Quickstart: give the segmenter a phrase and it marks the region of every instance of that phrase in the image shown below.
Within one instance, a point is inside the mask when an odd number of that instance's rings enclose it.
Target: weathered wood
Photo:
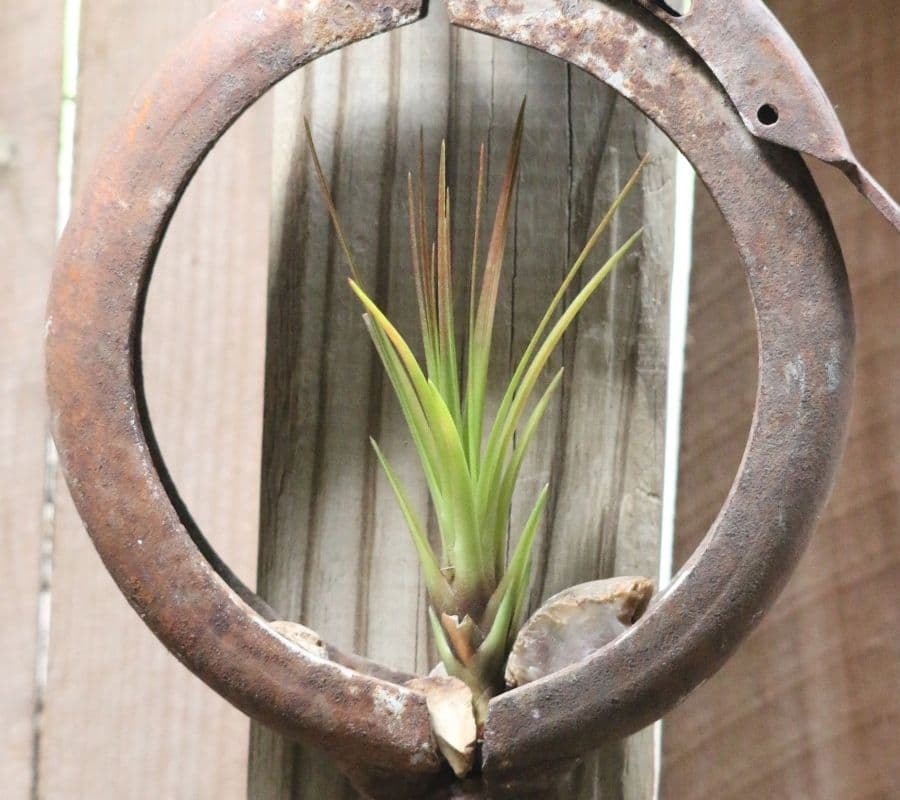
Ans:
[[[60,100],[61,8],[56,4],[27,0],[18,4],[6,3],[0,9],[0,70],[4,84],[0,94],[0,237],[4,262],[0,272],[0,514],[0,648],[4,661],[0,697],[0,784],[4,798],[23,800],[30,796],[33,782],[33,750],[36,739],[36,689],[37,601],[39,590],[39,552],[43,531],[42,514],[45,453],[45,420],[42,359],[43,318],[55,235],[56,205],[56,161]]]
[[[240,575],[253,580],[258,506],[258,482],[271,129],[269,103],[239,122],[203,166],[175,216],[150,289],[144,336],[144,368],[149,406],[161,448],[186,501],[217,548]],[[245,781],[247,720],[192,676],[166,652],[125,602],[99,562],[63,488],[57,518],[50,672],[47,694],[45,741],[39,771],[41,797],[192,798],[241,797]],[[140,81],[155,68],[164,54],[205,14],[220,4],[215,0],[153,2],[84,2],[82,29],[77,177],[91,167],[98,145],[125,108]]]
[[[843,246],[854,296],[858,330],[855,404],[844,463],[831,501],[799,569],[775,607],[730,663],[666,720],[663,797],[675,800],[805,797],[829,800],[900,797],[900,653],[896,633],[900,626],[900,539],[897,534],[900,499],[900,345],[896,323],[900,286],[897,235],[852,189],[836,171],[813,164]],[[754,324],[747,291],[727,232],[707,198],[701,197],[697,214],[678,517],[678,559],[687,558],[719,508],[737,467],[750,421],[756,376]],[[894,76],[900,53],[900,25],[891,0],[876,0],[855,6],[834,0],[813,3],[779,0],[770,3],[811,61],[837,108],[858,155],[894,196],[900,195],[900,173],[897,169],[898,104]]]
[[[489,195],[495,197],[519,102],[528,95],[525,150],[496,325],[494,399],[590,228],[646,148],[661,154],[613,232],[618,243],[642,221],[650,224],[642,259],[625,264],[585,312],[552,366],[570,365],[563,390],[553,404],[524,469],[511,527],[518,532],[536,492],[549,477],[555,487],[545,530],[540,533],[533,603],[573,583],[621,572],[657,574],[660,507],[671,226],[672,152],[636,113],[593,80],[542,54],[467,32],[449,31],[439,4],[426,21],[324,58],[281,87],[277,95],[273,243],[270,271],[259,573],[260,592],[287,617],[301,620],[341,647],[351,647],[398,668],[425,670],[437,661],[427,644],[424,600],[415,556],[393,497],[368,447],[367,436],[376,435],[422,508],[427,497],[409,438],[363,328],[311,169],[301,121],[306,114],[368,283],[402,331],[416,330],[405,218],[405,175],[414,164],[420,126],[424,132],[430,189],[438,143],[447,136],[459,263],[467,263],[478,143],[486,140],[491,164]],[[251,737],[250,796],[267,800],[307,797],[354,798],[345,781],[320,757],[255,726]],[[650,736],[642,735],[583,769],[581,796],[646,797],[654,773]]]
[[[837,493],[802,568],[771,616],[727,669],[667,721],[664,798],[747,797],[887,798],[900,795],[898,720],[897,581],[898,437],[896,307],[898,292],[896,236],[833,172],[817,168],[844,243],[853,281],[860,329],[856,417]],[[148,390],[164,452],[213,541],[245,577],[251,577],[256,520],[256,459],[262,331],[261,284],[267,173],[265,110],[257,111],[215,152],[176,218],[151,294]],[[24,798],[31,792],[35,596],[44,451],[40,340],[53,227],[61,6],[24,0],[0,10],[0,73],[0,233],[8,266],[0,272],[0,410],[0,541],[0,649],[7,658],[0,698],[0,781],[3,797]],[[243,797],[244,721],[170,659],[122,603],[65,500],[60,509],[50,701],[39,789],[43,797]],[[754,390],[755,361],[750,310],[740,271],[728,258],[732,250],[707,204],[700,206],[680,511],[680,558],[687,556],[722,501],[743,447]],[[895,73],[900,32],[892,4],[882,0],[861,4],[772,0],[827,85],[862,159],[897,196]],[[85,72],[79,162],[82,171],[138,81],[193,21],[216,2],[91,2],[86,2]],[[517,97],[508,72],[448,95],[450,75],[490,75],[495,44],[473,38],[464,47],[401,49],[401,97],[415,79],[420,99],[429,88],[437,120],[452,115],[451,135],[471,129],[474,112],[490,112],[493,87],[504,108],[495,114],[494,158],[501,157]],[[364,642],[379,659],[430,664],[420,612],[391,581],[418,574],[392,501],[375,470],[378,487],[368,593],[389,610],[382,618],[416,634],[415,658],[390,644],[391,627],[368,624]],[[395,408],[387,399],[380,413],[381,436],[408,476],[415,475]],[[299,784],[308,777],[271,748],[254,750],[255,773],[280,771]],[[390,303],[411,329],[405,268],[395,271]],[[432,147],[443,130],[420,110],[398,118],[412,140],[423,122]],[[594,122],[605,119],[602,96],[586,107],[559,96],[570,117],[587,107]],[[462,147],[452,170],[471,176],[471,148]],[[450,60],[457,72],[425,69]],[[504,344],[509,349],[510,307],[506,308]],[[198,402],[202,391],[215,400],[209,410]],[[398,543],[383,560],[383,539]],[[322,129],[320,147],[331,147],[327,128]],[[285,130],[294,131],[299,117],[289,115]],[[461,196],[458,217],[469,210]],[[529,88],[532,112],[539,103]]]

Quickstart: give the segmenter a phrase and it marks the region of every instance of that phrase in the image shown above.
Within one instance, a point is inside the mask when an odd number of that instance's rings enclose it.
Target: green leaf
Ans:
[[[488,506],[488,492],[496,488],[498,477],[505,455],[509,450],[516,427],[538,379],[551,354],[580,310],[610,272],[626,255],[642,233],[641,228],[626,241],[587,283],[557,321],[536,353],[523,377],[518,391],[512,398],[507,411],[503,414],[498,413],[490,434],[483,469],[479,476],[478,499],[479,512]]]
[[[412,420],[414,424],[411,428],[425,470],[439,523],[444,549],[447,554],[452,554],[455,546],[455,529],[450,499],[446,496],[450,479],[447,470],[447,461],[435,431],[435,420],[440,414],[435,408],[435,398],[432,390],[408,347],[402,337],[361,289],[356,286],[355,291],[369,311],[369,330],[408,421]],[[438,395],[437,404],[442,404]]]
[[[394,492],[403,515],[408,527],[422,567],[427,589],[435,605],[443,612],[450,613],[457,607],[456,598],[443,575],[439,564],[429,544],[422,525],[410,504],[407,496],[396,474],[375,440],[370,437],[371,444],[385,474]]]
[[[445,488],[445,497],[448,509],[454,520],[454,537],[453,564],[455,568],[454,587],[458,594],[464,597],[477,598],[491,581],[493,564],[486,562],[482,555],[482,543],[477,520],[474,490],[458,428],[434,384],[429,381],[435,399],[434,410],[433,430],[445,463],[445,469],[448,482]]]
[[[492,469],[495,468],[494,459],[502,456],[504,451],[497,452],[497,447],[503,444],[496,439],[504,430],[512,404],[520,387],[521,381],[545,330],[563,299],[567,290],[610,223],[616,212],[632,190],[649,159],[649,155],[643,158],[594,230],[560,286],[520,359],[504,393],[488,441],[487,449],[492,459]],[[492,490],[493,486],[490,481],[480,496],[483,503],[486,492]]]
[[[364,322],[400,405],[418,453],[432,494],[438,498],[442,493],[438,478],[441,458],[421,405],[408,376],[393,347],[381,329],[373,323],[369,314],[364,314]]]
[[[435,441],[437,457],[434,467],[441,490],[441,498],[434,498],[437,503],[443,503],[444,516],[452,530],[444,534],[453,540],[453,565],[455,569],[454,588],[459,595],[475,597],[482,593],[492,574],[493,562],[486,562],[481,556],[481,542],[478,531],[474,491],[459,431],[447,406],[433,382],[425,377],[412,352],[401,335],[378,307],[352,279],[350,284],[372,318],[374,324],[379,326],[393,345],[409,377]]]
[[[476,301],[476,289],[478,274],[478,261],[480,245],[481,220],[486,174],[486,150],[483,142],[479,149],[479,159],[476,192],[476,200],[473,224],[474,229],[470,272],[468,322],[467,335],[467,364],[471,364],[475,332],[477,306]],[[476,468],[480,457],[480,441],[474,442],[468,435],[468,418],[467,421],[467,438],[469,462]]]
[[[475,317],[474,329],[469,341],[467,370],[466,409],[467,417],[465,425],[468,442],[469,454],[480,453],[492,335],[499,283],[506,242],[512,195],[516,178],[523,135],[525,103],[523,99],[517,120],[496,212],[482,280],[481,292]]]
[[[531,357],[541,338],[572,282],[614,217],[617,211],[635,185],[643,169],[650,158],[649,154],[644,156],[603,217],[597,225],[576,259],[553,298],[519,361],[505,393],[504,403],[508,397],[510,401],[518,389],[523,373],[530,363]]]
[[[507,572],[491,599],[485,612],[483,624],[491,627],[478,651],[476,661],[479,670],[484,674],[489,674],[497,668],[498,662],[502,665],[506,655],[506,647],[515,610],[523,604],[523,595],[527,592],[530,579],[529,570],[530,556],[539,521],[547,500],[549,487],[545,485],[540,494],[523,530],[522,535],[515,549]]]
[[[449,190],[446,185],[446,145],[442,141],[438,183],[436,260],[436,282],[435,293],[437,297],[438,313],[439,371],[433,377],[451,413],[458,428],[462,428],[453,306],[452,275],[452,261],[450,227],[450,205]]]
[[[382,329],[395,349],[404,367],[412,382],[413,387],[425,413],[433,425],[433,418],[429,412],[433,405],[433,396],[426,377],[422,371],[411,349],[399,332],[386,316],[371,299],[355,280],[350,279],[349,284],[363,304],[375,324]]]
[[[560,384],[564,371],[562,367],[548,386],[540,400],[533,410],[517,442],[511,458],[501,479],[499,489],[491,496],[496,498],[493,514],[496,521],[493,527],[495,531],[495,557],[497,561],[497,574],[503,574],[503,560],[505,556],[503,545],[505,539],[506,525],[509,515],[513,494],[524,457],[554,393]]]
[[[435,290],[434,268],[435,264],[434,247],[431,248],[431,258],[429,252],[425,205],[424,133],[420,128],[419,150],[418,203],[418,211],[417,215],[419,235],[418,240],[420,251],[419,263],[421,267],[422,281],[425,291],[425,299],[428,309],[429,328],[427,334],[433,353],[433,363],[428,363],[429,374],[437,374],[438,354],[437,325],[437,312]]]
[[[433,334],[435,324],[431,317],[431,305],[428,300],[428,293],[431,289],[426,284],[426,267],[423,262],[424,254],[419,242],[420,228],[417,216],[417,202],[414,191],[412,174],[408,173],[407,182],[408,225],[411,248],[412,266],[416,291],[421,333],[426,361],[427,373],[436,375],[437,367],[437,343]]]
[[[507,655],[514,645],[516,637],[524,622],[525,615],[528,605],[528,593],[527,588],[528,584],[526,582],[525,589],[519,592],[519,596],[515,606],[507,637],[506,648]],[[530,578],[532,573],[533,553],[530,553],[525,569],[525,574]]]

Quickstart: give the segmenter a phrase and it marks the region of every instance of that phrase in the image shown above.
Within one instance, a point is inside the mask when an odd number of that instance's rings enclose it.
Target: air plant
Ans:
[[[407,342],[365,288],[319,162],[308,125],[306,129],[317,174],[342,249],[351,270],[349,285],[363,306],[365,324],[405,417],[428,487],[440,536],[440,554],[431,547],[422,517],[410,501],[401,480],[373,438],[372,447],[393,490],[419,558],[430,602],[428,611],[437,651],[448,673],[464,681],[472,689],[476,720],[482,724],[490,698],[503,689],[503,668],[525,614],[530,581],[532,548],[548,495],[548,485],[541,490],[508,562],[506,556],[512,498],[525,454],[562,378],[561,368],[531,405],[548,360],[580,310],[642,234],[639,229],[598,269],[557,317],[569,288],[638,177],[643,160],[600,221],[558,289],[513,372],[491,423],[486,425],[487,389],[495,311],[524,126],[524,102],[517,120],[483,267],[479,271],[479,251],[486,168],[485,147],[480,147],[465,345],[458,346],[455,325],[450,193],[446,183],[446,147],[441,146],[436,203],[436,228],[431,245],[426,224],[423,147],[419,147],[419,180],[408,174],[407,195],[411,256],[425,364],[421,363]]]

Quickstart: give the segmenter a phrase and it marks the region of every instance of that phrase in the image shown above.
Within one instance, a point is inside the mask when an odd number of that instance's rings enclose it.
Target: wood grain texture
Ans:
[[[858,329],[856,391],[847,451],[832,499],[800,567],[776,606],[731,662],[665,721],[664,799],[815,798],[819,800],[886,800],[900,796],[900,647],[900,537],[900,344],[896,322],[900,291],[898,236],[835,171],[814,163],[814,171],[829,205],[845,254],[855,302]],[[754,325],[747,292],[733,246],[707,197],[698,202],[679,496],[677,557],[682,561],[693,549],[720,506],[735,471],[749,426],[756,380]],[[897,149],[900,115],[896,87],[900,57],[900,23],[891,0],[861,2],[774,0],[770,4],[807,55],[835,104],[857,154],[895,197],[900,195]]]
[[[144,368],[149,407],[162,452],[186,501],[213,544],[240,575],[252,581],[255,568],[262,385],[272,107],[266,103],[236,124],[202,167],[175,215],[151,285],[145,322]],[[94,551],[64,490],[57,521],[50,673],[47,697],[45,740],[40,767],[40,798],[241,798],[245,789],[247,719],[192,676],[170,656],[123,600]],[[186,32],[219,3],[215,0],[139,3],[129,0],[91,0],[83,6],[79,117],[76,174],[81,180],[91,168],[100,143],[125,109],[139,83]]]
[[[467,32],[449,31],[442,7],[436,6],[425,21],[324,58],[285,83],[276,93],[275,178],[269,297],[259,574],[260,592],[288,618],[304,621],[328,640],[399,668],[424,671],[437,662],[426,638],[424,599],[416,559],[392,494],[368,447],[367,435],[376,436],[421,508],[428,497],[404,423],[365,334],[311,169],[301,122],[307,116],[368,285],[403,332],[415,331],[416,315],[409,267],[404,195],[407,169],[414,166],[420,128],[424,134],[431,194],[440,139],[447,137],[458,264],[468,264],[478,142],[485,140],[490,155],[489,196],[495,198],[519,102],[527,94],[526,140],[495,329],[494,369],[490,392],[495,401],[549,300],[598,217],[646,148],[658,153],[657,162],[616,224],[614,242],[652,218],[642,257],[623,265],[587,308],[548,372],[567,362],[567,376],[524,468],[511,526],[518,532],[537,491],[549,477],[555,488],[539,543],[533,603],[572,583],[627,571],[656,576],[661,490],[671,224],[672,150],[631,109],[591,79],[542,54]],[[262,800],[356,796],[334,769],[320,757],[255,726],[251,738],[249,795]],[[610,797],[644,798],[652,778],[652,746],[645,736],[612,750],[583,770],[581,796],[594,798],[601,784]]]
[[[0,683],[0,784],[4,798],[22,800],[30,796],[33,777],[32,756],[35,717],[35,658],[45,452],[45,414],[42,360],[44,310],[55,237],[56,203],[56,156],[58,137],[61,76],[61,4],[28,1],[0,6],[0,74],[4,75],[0,96],[0,240],[3,250],[3,264],[0,268],[0,651],[4,659],[3,679]]]

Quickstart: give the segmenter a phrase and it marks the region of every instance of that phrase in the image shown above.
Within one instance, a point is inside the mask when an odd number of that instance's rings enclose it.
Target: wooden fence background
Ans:
[[[0,647],[6,671],[0,686],[0,787],[7,798],[240,798],[246,793],[249,724],[191,676],[164,651],[124,602],[99,563],[47,454],[41,359],[43,310],[56,227],[64,4],[9,0],[0,6],[0,196],[0,569]],[[837,175],[815,167],[845,247],[856,303],[859,332],[856,404],[846,458],[833,500],[798,573],[771,614],[728,666],[667,719],[664,727],[663,798],[894,798],[900,796],[900,535],[900,360],[898,239]],[[272,129],[272,101],[264,100],[234,128],[210,156],[175,217],[150,293],[145,361],[147,391],[161,446],[188,503],[220,552],[249,581],[256,571]],[[678,518],[677,558],[683,561],[719,507],[740,456],[755,388],[753,325],[745,288],[720,220],[700,193],[697,211]],[[900,26],[892,0],[779,0],[770,4],[801,44],[833,98],[859,156],[895,195],[900,194],[898,166]],[[76,185],[139,81],[186,30],[218,4],[215,0],[82,0],[75,164]]]

